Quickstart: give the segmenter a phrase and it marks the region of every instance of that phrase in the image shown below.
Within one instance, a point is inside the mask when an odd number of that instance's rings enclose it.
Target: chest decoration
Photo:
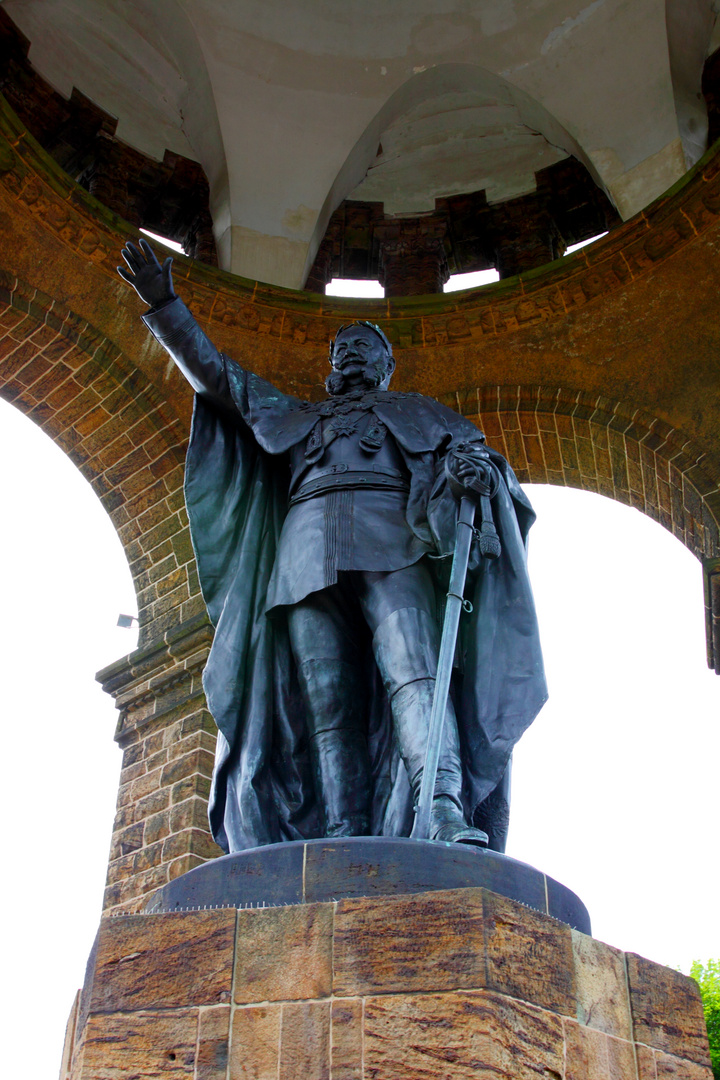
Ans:
[[[376,416],[371,414],[367,427],[360,440],[360,446],[366,451],[372,453],[378,452],[381,448],[387,435],[387,426]]]
[[[306,441],[304,455],[308,464],[315,464],[322,458],[325,448],[338,437],[350,437],[356,435],[362,424],[362,416],[338,415],[328,421],[321,419],[315,424]],[[364,431],[359,440],[360,447],[367,453],[377,453],[382,447],[388,433],[387,426],[377,417],[371,414]]]
[[[339,436],[349,437],[357,432],[360,421],[357,413],[370,413],[368,424],[360,439],[360,445],[365,452],[374,453],[381,449],[387,434],[387,426],[371,412],[376,405],[396,402],[405,399],[423,396],[415,393],[406,394],[385,390],[356,390],[319,402],[303,402],[298,406],[301,412],[314,414],[319,418],[306,440],[304,455],[309,464],[315,464],[323,456],[325,444]],[[356,414],[353,419],[350,414]]]
[[[322,425],[322,421],[318,420],[308,436],[305,447],[304,455],[309,464],[314,464],[321,458],[324,452]]]
[[[327,423],[325,429],[328,436],[333,437],[343,436],[348,437],[356,433],[358,426],[358,419],[354,419],[349,415],[337,415]]]
[[[364,390],[360,389],[329,398],[319,402],[300,402],[298,406],[299,411],[313,413],[324,418],[329,418],[354,412],[369,412],[378,404],[396,403],[406,399],[423,397],[416,393],[404,393],[385,390]]]

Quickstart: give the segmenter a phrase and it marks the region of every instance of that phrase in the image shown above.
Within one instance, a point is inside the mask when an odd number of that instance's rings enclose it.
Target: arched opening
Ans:
[[[179,620],[194,615],[202,606],[182,494],[184,455],[188,432],[147,377],[131,365],[118,346],[50,297],[14,278],[12,290],[0,288],[0,387],[3,395],[42,428],[66,454],[90,484],[115,527],[129,562],[138,598],[141,641],[151,640]]]
[[[708,842],[715,815],[717,762],[720,751],[717,679],[702,663],[701,568],[679,541],[640,512],[594,493],[531,484],[526,489],[539,514],[530,536],[530,568],[538,608],[550,693],[548,704],[515,749],[513,799],[508,854],[532,863],[541,858],[545,869],[579,893],[591,912],[594,937],[687,971],[692,958],[710,955],[709,928],[714,925],[717,890],[720,880]]]
[[[640,510],[672,532],[702,563],[705,574],[704,607],[707,664],[720,673],[720,591],[718,587],[720,544],[720,490],[717,464],[695,446],[682,432],[638,409],[601,397],[563,388],[495,386],[457,395],[448,403],[476,421],[491,443],[509,460],[522,482],[547,483],[595,492]]]
[[[1,797],[8,886],[3,890],[4,922],[14,930],[6,936],[4,952],[14,989],[7,1006],[19,1012],[8,1030],[19,1031],[28,1003],[37,992],[38,970],[52,1006],[43,1018],[45,1035],[33,1047],[33,1067],[39,1075],[53,1075],[60,1057],[65,1024],[99,920],[122,756],[112,740],[117,717],[113,703],[94,680],[95,671],[136,647],[137,631],[117,628],[118,613],[136,613],[133,583],[118,535],[94,492],[65,454],[18,410],[0,400],[0,497],[4,522],[0,540],[2,558],[4,771]],[[26,1044],[18,1037],[8,1047],[11,1074],[26,1071]]]
[[[607,398],[563,388],[528,386],[490,386],[457,394],[449,404],[476,422],[493,446],[507,457],[522,482],[558,484],[599,493],[638,509],[666,527],[699,558],[720,554],[719,520],[720,490],[714,463],[680,431],[642,411]]]

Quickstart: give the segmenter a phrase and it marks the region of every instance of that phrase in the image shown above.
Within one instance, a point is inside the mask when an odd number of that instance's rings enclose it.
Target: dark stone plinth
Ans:
[[[589,914],[580,899],[566,887],[531,866],[495,852],[465,845],[395,838],[357,837],[283,843],[243,851],[212,860],[191,870],[156,892],[146,907],[146,912],[164,912],[211,907],[267,907],[320,902],[344,898],[387,896],[472,887],[483,887],[547,914],[584,933],[591,934]]]

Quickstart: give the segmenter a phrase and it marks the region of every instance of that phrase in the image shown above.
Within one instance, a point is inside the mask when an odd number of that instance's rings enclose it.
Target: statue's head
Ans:
[[[339,329],[330,347],[330,360],[332,371],[326,381],[326,387],[330,395],[339,395],[354,389],[385,389],[389,384],[395,365],[390,343],[381,329],[373,323],[363,321],[350,324]]]

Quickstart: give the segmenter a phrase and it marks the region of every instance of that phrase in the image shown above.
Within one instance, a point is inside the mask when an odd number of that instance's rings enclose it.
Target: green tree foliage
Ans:
[[[708,1032],[710,1050],[711,1064],[715,1080],[720,1080],[720,959],[711,959],[704,965],[697,961],[693,962],[690,972],[691,976],[699,985]]]

